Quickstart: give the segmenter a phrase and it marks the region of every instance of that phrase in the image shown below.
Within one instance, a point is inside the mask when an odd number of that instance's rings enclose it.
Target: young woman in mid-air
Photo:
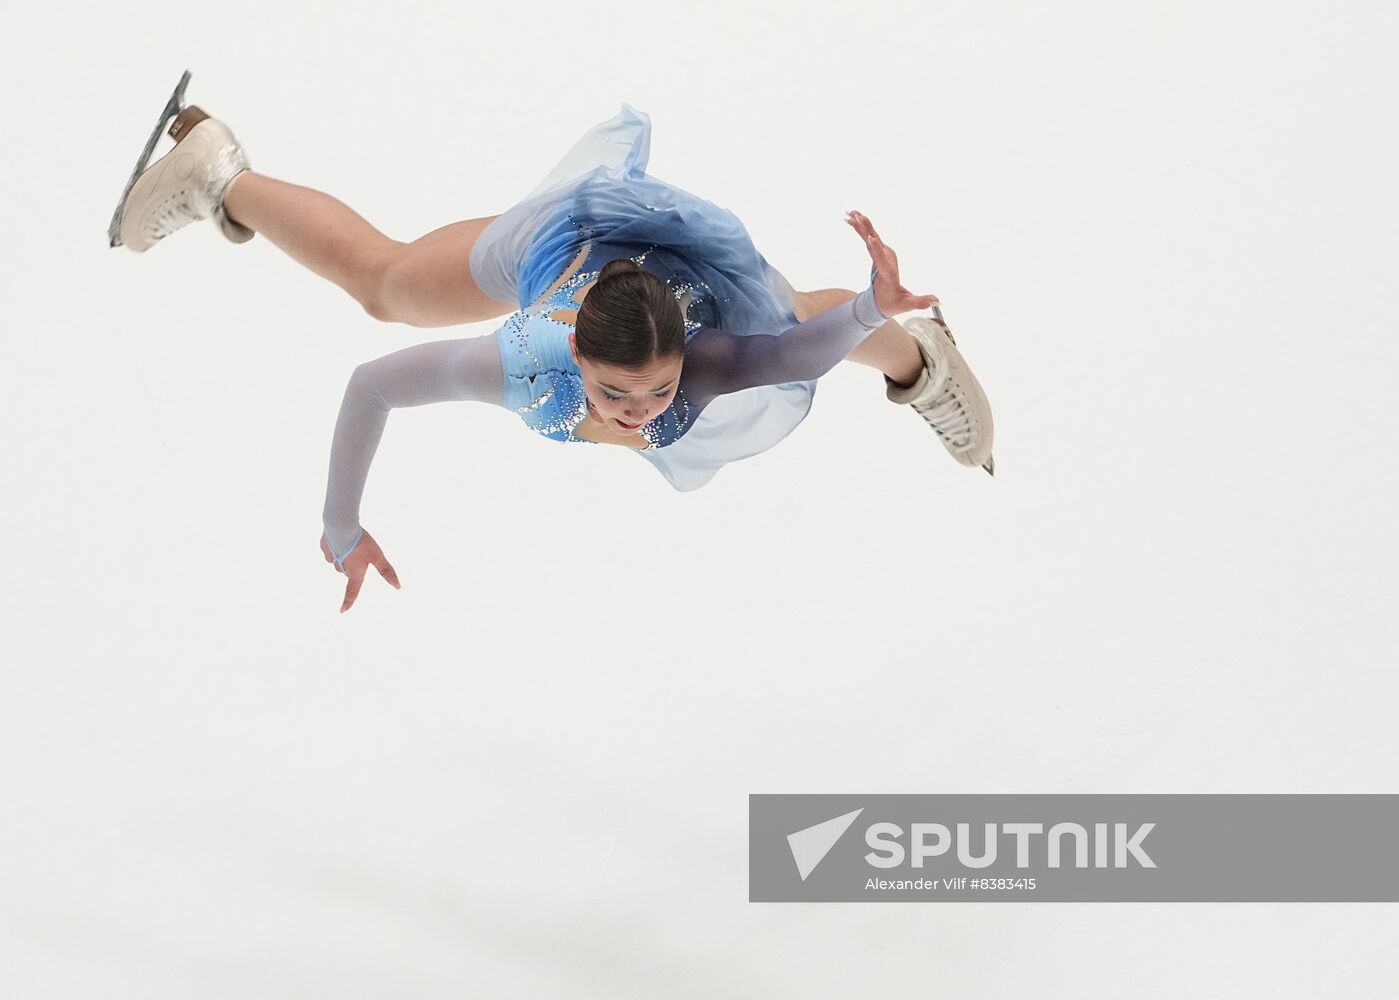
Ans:
[[[399,579],[377,542],[359,523],[360,499],[390,408],[464,399],[511,408],[534,430],[556,440],[614,444],[634,449],[681,491],[698,488],[726,463],[755,455],[785,437],[808,414],[817,379],[844,358],[882,371],[889,400],[914,406],[958,462],[994,471],[990,406],[941,319],[936,295],[914,295],[900,283],[896,257],[864,215],[852,211],[845,220],[863,238],[873,263],[869,288],[798,292],[757,252],[739,219],[724,209],[646,174],[651,120],[630,106],[586,133],[542,183],[505,214],[450,224],[407,244],[389,239],[341,202],[326,194],[255,173],[230,129],[182,100],[187,72],[165,109],[113,217],[109,241],[141,252],[196,219],[214,218],[227,239],[244,243],[259,232],[298,261],[346,290],[376,319],[428,328],[507,317],[493,335],[418,344],[356,367],[346,390],[334,433],[320,545],[326,560],[349,577],[341,611],[353,605],[370,565],[397,588]],[[146,168],[153,146],[171,115],[175,148]],[[891,317],[916,310],[925,312],[900,324]]]

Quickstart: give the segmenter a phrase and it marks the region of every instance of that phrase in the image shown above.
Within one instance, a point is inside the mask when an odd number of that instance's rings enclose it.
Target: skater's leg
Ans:
[[[395,254],[382,278],[377,305],[379,318],[420,327],[436,327],[477,322],[511,314],[519,308],[517,304],[492,298],[476,284],[470,266],[470,258],[475,242],[497,215],[448,224],[405,245]]]
[[[846,356],[846,360],[878,369],[899,386],[910,386],[917,380],[924,367],[924,359],[914,338],[895,320],[889,320],[875,330]],[[799,322],[855,298],[857,293],[849,290],[832,288],[805,292],[793,292],[794,312]]]
[[[403,244],[388,238],[342,202],[319,191],[281,181],[247,170],[235,177],[225,193],[224,208],[230,218],[256,231],[313,272],[339,285],[373,315],[384,271]]]
[[[278,180],[246,170],[235,178],[224,195],[224,208],[229,217],[263,235],[307,268],[340,286],[377,319],[427,328],[468,323],[508,314],[516,306],[490,298],[474,283],[468,263],[474,241],[494,217],[470,220],[445,226],[409,244],[390,239],[342,202],[322,192]]]

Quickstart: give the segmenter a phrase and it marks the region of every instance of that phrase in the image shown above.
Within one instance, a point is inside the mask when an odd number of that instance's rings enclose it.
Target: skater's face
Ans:
[[[616,432],[623,434],[639,434],[643,426],[667,408],[673,400],[681,374],[683,355],[656,359],[643,366],[631,368],[592,362],[580,356],[575,345],[571,351],[581,374],[594,417]]]

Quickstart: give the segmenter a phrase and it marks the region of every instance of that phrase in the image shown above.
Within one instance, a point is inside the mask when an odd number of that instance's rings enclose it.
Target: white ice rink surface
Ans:
[[[1375,998],[1399,995],[1397,904],[756,904],[747,902],[747,795],[757,792],[1399,792],[1396,659],[1396,262],[1399,250],[1395,8],[1379,3],[387,4],[33,4],[8,14],[0,71],[5,129],[0,370],[5,385],[0,740],[0,994],[20,1000],[291,998]],[[140,255],[105,243],[112,208],[165,99],[189,67],[188,100],[230,124],[257,171],[336,195],[396,240],[505,209],[539,181],[580,133],[630,103],[653,116],[652,174],[736,211],[762,253],[800,288],[863,287],[869,259],[841,215],[864,210],[899,255],[907,285],[934,294],[995,406],[997,478],[955,465],[913,411],[888,404],[875,371],[845,364],[822,381],[811,417],[778,447],[683,495],[624,450],[537,439],[506,411],[459,403],[393,412],[368,485],[362,516],[398,570],[401,592],[372,575],[351,612],[317,546],[331,432],[354,365],[411,344],[494,329],[387,326],[263,238],[236,247],[203,222]]]

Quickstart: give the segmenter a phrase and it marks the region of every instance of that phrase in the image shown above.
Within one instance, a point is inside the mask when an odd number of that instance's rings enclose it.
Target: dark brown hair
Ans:
[[[685,323],[679,304],[667,283],[625,257],[605,264],[595,283],[585,296],[575,322],[576,345],[580,355],[593,362],[622,367],[641,367],[654,359],[683,355],[685,342]]]

